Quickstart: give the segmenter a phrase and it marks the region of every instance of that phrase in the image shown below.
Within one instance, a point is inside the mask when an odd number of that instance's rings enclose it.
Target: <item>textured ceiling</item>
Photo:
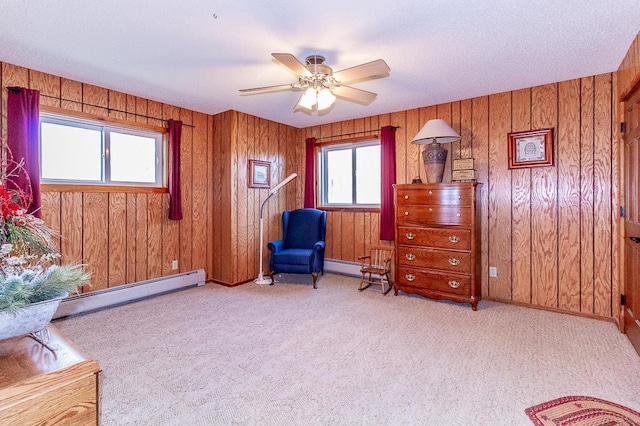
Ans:
[[[216,1],[192,0],[181,3],[167,0],[110,1],[64,0],[54,1],[34,0],[30,1],[0,0],[0,60],[64,77],[211,114],[232,109],[296,127],[302,127],[425,106],[602,73],[616,70],[640,28],[640,0],[433,0],[386,2],[378,0],[326,0],[322,2],[275,0]],[[326,114],[293,112],[300,92],[281,91],[241,96],[238,89],[297,82],[296,76],[271,59],[272,52],[291,53],[301,61],[310,54],[321,54],[335,71],[382,58],[392,68],[389,76],[352,85],[379,95],[367,106],[339,99]]]

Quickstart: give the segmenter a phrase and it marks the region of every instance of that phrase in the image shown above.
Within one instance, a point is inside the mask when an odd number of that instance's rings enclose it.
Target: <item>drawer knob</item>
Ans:
[[[408,200],[409,198],[408,194],[407,196],[406,194],[404,197],[405,200]]]
[[[417,257],[412,253],[407,253],[405,256],[407,260],[412,261]]]
[[[459,213],[458,212],[456,216],[459,217],[462,215]]]
[[[430,194],[428,195],[430,195],[434,194],[433,193],[430,189],[428,193]]]
[[[407,212],[406,210],[404,213],[405,216],[408,216],[409,214],[408,210]]]
[[[429,212],[433,212],[433,209],[432,208],[428,208],[428,209]]]
[[[452,243],[458,243],[460,239],[458,239],[460,238],[454,235],[450,236],[449,237],[449,241]]]
[[[448,283],[448,285],[452,288],[457,288],[461,285],[460,284],[458,281],[454,280],[450,280]]]
[[[460,262],[460,260],[456,258],[449,258],[448,262],[449,260],[450,265],[455,266],[457,266]]]
[[[406,237],[408,240],[412,240],[414,239],[416,235],[412,233],[408,232],[410,233],[406,233]]]
[[[407,280],[407,281],[411,282],[415,280],[416,277],[414,275],[410,274],[406,274],[405,277]]]

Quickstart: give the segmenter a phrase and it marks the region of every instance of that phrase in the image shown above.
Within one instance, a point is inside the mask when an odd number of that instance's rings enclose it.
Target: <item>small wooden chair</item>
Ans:
[[[373,284],[381,285],[382,292],[386,295],[391,289],[393,284],[390,278],[391,264],[393,258],[394,250],[393,246],[371,246],[369,255],[357,257],[361,264],[360,271],[362,275],[358,291],[362,291]],[[389,288],[385,290],[385,279]],[[376,278],[371,276],[376,274]],[[364,286],[362,285],[368,283]]]

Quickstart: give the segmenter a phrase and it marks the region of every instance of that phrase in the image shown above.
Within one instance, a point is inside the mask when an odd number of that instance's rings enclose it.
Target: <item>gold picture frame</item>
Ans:
[[[257,160],[249,160],[248,167],[248,187],[253,188],[270,188],[270,162]]]
[[[539,130],[529,131],[513,132],[508,134],[508,166],[510,169],[545,166],[551,166],[554,164],[553,145],[553,128],[548,128]]]

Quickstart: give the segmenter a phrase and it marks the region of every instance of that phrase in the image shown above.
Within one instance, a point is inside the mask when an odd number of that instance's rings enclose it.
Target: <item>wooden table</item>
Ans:
[[[47,344],[55,353],[35,340],[27,336],[13,338],[0,341],[0,425],[98,425],[98,381],[100,368],[96,361],[86,359],[60,332],[56,327],[50,324],[48,327],[49,337]]]

